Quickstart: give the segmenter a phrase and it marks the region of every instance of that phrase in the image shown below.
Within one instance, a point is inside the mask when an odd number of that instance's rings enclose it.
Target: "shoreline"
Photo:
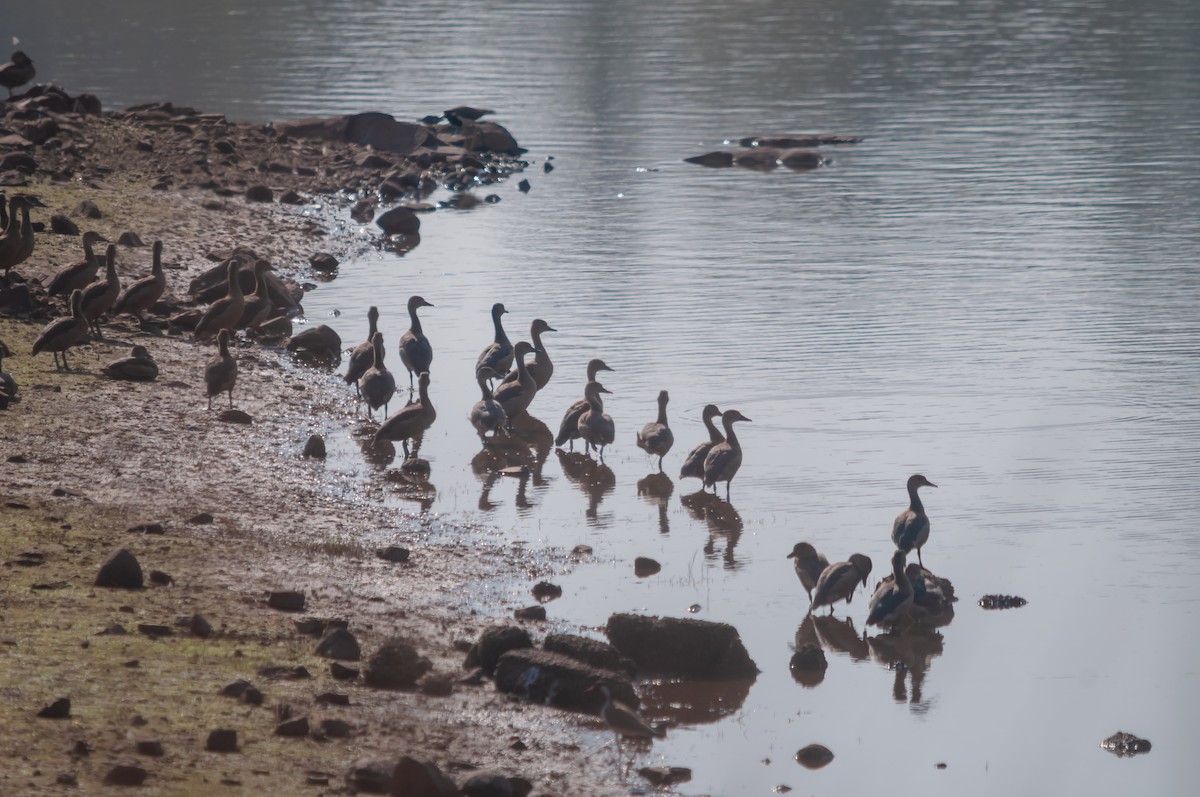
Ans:
[[[19,384],[21,401],[0,412],[0,457],[4,470],[0,540],[5,577],[0,595],[5,669],[21,676],[0,684],[0,743],[14,752],[0,772],[0,793],[55,793],[68,782],[97,787],[116,764],[133,762],[148,772],[145,794],[197,794],[240,785],[252,793],[346,793],[342,776],[356,759],[420,755],[460,783],[476,768],[529,779],[535,794],[626,794],[613,769],[585,740],[581,716],[516,702],[488,685],[463,685],[463,647],[503,618],[476,613],[469,586],[528,581],[531,558],[523,546],[429,538],[419,518],[322,487],[322,462],[300,457],[306,437],[346,423],[341,381],[292,362],[281,349],[240,342],[235,407],[251,414],[251,426],[218,421],[221,397],[206,411],[201,371],[212,350],[180,336],[148,331],[128,317],[104,326],[104,336],[72,351],[72,372],[55,371],[49,355],[29,356],[32,340],[58,311],[36,301],[39,285],[30,281],[33,305],[0,317],[0,336],[17,355],[4,362]],[[146,247],[117,247],[123,285],[148,271],[150,242],[163,240],[170,301],[160,309],[160,320],[186,308],[186,283],[213,265],[207,255],[244,245],[292,270],[320,250],[341,258],[360,243],[354,232],[271,204],[246,201],[241,185],[267,184],[277,193],[349,175],[340,195],[313,190],[315,205],[349,206],[366,185],[412,186],[411,203],[434,188],[398,159],[353,144],[285,137],[271,143],[260,125],[230,125],[219,116],[153,106],[137,115],[13,110],[21,95],[5,105],[7,127],[58,129],[41,142],[0,149],[0,158],[18,151],[37,161],[27,184],[3,189],[39,196],[48,207],[33,214],[48,230],[37,233],[35,251],[13,271],[43,284],[55,269],[79,257],[78,235],[51,234],[48,217],[57,212],[115,241],[125,230],[139,234]],[[389,691],[338,681],[293,619],[346,619],[367,657],[387,637],[405,635],[433,667],[414,691]],[[169,574],[172,583],[131,591],[92,587],[98,566],[118,547],[134,553],[144,570]],[[116,382],[99,375],[102,363],[126,355],[133,342],[149,347],[161,370],[156,383]],[[274,735],[284,714],[349,722],[350,739],[295,739]],[[263,706],[250,706],[217,694],[238,677],[251,681],[267,696]],[[272,169],[283,149],[318,157],[314,175]],[[295,615],[267,607],[270,590],[303,590],[306,610]],[[216,728],[237,729],[241,754],[205,751],[205,737]],[[364,534],[412,549],[408,563],[392,563],[376,557]],[[457,165],[429,161],[439,175],[484,167],[485,159],[451,145]],[[70,718],[40,719],[36,712],[61,696],[72,698]],[[244,153],[259,136],[276,147],[276,160],[256,162]],[[311,678],[282,679],[261,673],[266,665],[304,666]],[[200,639],[175,620],[203,614],[215,633]],[[547,551],[541,557],[546,577],[571,567],[567,556]],[[350,707],[318,705],[315,695],[332,691],[349,696]],[[97,203],[100,219],[70,215],[85,198]],[[161,741],[163,756],[140,755],[137,742]],[[238,158],[211,158],[221,141],[231,141]],[[137,632],[138,624],[171,628],[171,635]],[[196,171],[200,139],[211,167]],[[537,635],[561,629],[543,622],[530,627]],[[176,179],[163,180],[163,151]],[[130,530],[156,522],[164,534]],[[221,138],[202,131],[209,124],[223,127]],[[212,522],[188,523],[206,512]],[[102,633],[118,624],[127,634]]]

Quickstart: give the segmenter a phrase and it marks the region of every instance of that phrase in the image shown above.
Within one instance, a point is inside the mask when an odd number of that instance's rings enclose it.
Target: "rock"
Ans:
[[[237,731],[232,729],[218,729],[210,732],[207,738],[206,745],[206,750],[214,752],[238,752]]]
[[[347,772],[345,778],[347,786],[356,791],[374,794],[386,794],[392,791],[393,774],[396,767],[395,762],[390,760],[380,760],[362,759],[353,763]]]
[[[60,773],[56,778],[56,783],[60,785],[69,786],[73,787],[77,785],[77,778],[75,774],[67,772],[65,773]]]
[[[587,693],[588,689],[598,681],[603,681],[610,686],[614,698],[636,708],[639,701],[629,681],[621,673],[594,667],[564,655],[533,649],[510,651],[501,656],[496,666],[494,677],[497,690],[516,695],[526,701],[579,712],[598,714],[604,702],[599,692]]]
[[[351,632],[344,628],[335,627],[326,633],[319,642],[315,651],[316,655],[326,658],[356,661],[360,659],[361,655],[359,643]]]
[[[692,771],[687,767],[659,766],[657,767],[644,767],[637,770],[638,774],[655,787],[663,788],[690,781],[692,776]]]
[[[307,716],[301,716],[278,723],[275,728],[275,735],[279,736],[297,738],[304,737],[309,734],[309,721]]]
[[[201,615],[197,613],[192,615],[189,621],[188,627],[192,635],[201,638],[207,638],[211,636],[213,631],[211,624]]]
[[[516,155],[521,154],[526,151],[518,145],[515,139],[508,130],[501,125],[493,122],[475,122],[466,133],[464,147],[474,151],[486,151],[498,153]]]
[[[547,617],[545,606],[535,605],[514,610],[514,618],[520,620],[546,621]]]
[[[240,702],[249,705],[262,705],[264,701],[264,694],[256,687],[252,685],[246,688],[244,692],[240,695]]]
[[[297,205],[305,204],[306,200],[300,193],[293,189],[289,189],[280,196],[279,201],[282,204]]]
[[[811,687],[823,682],[828,665],[824,651],[819,645],[811,644],[802,644],[791,657],[790,664],[790,670],[793,678],[800,684]]]
[[[446,697],[453,693],[454,689],[453,684],[447,676],[431,673],[422,679],[418,688],[419,693],[435,697]]]
[[[269,665],[258,668],[257,672],[260,676],[272,679],[283,680],[302,680],[312,678],[311,673],[302,665],[289,666],[287,665]]]
[[[90,200],[83,200],[72,211],[72,216],[80,217],[80,216],[91,219],[98,219],[102,217],[102,213],[96,204]]]
[[[134,589],[141,589],[144,585],[142,569],[136,558],[126,549],[121,548],[113,552],[105,561],[100,568],[94,583],[95,586],[102,587]]]
[[[156,534],[165,534],[165,529],[162,523],[144,523],[129,528],[127,531],[133,533]]]
[[[146,770],[134,764],[118,764],[108,771],[103,782],[110,785],[129,786],[139,786],[143,784],[148,774]]]
[[[339,680],[352,680],[357,678],[360,672],[359,669],[346,666],[335,661],[330,664],[330,673],[333,678]]]
[[[796,170],[806,170],[818,168],[825,163],[825,159],[817,152],[806,149],[787,149],[779,154],[778,160],[783,166]]]
[[[309,438],[305,445],[302,456],[306,458],[312,458],[324,460],[327,455],[324,438],[319,435],[313,433]]]
[[[696,164],[711,168],[718,168],[731,167],[733,164],[733,157],[732,153],[725,151],[713,151],[706,154],[683,159],[686,162]]]
[[[1120,757],[1127,757],[1150,752],[1151,748],[1150,741],[1122,731],[1121,730],[1099,743],[1102,748]]]
[[[164,753],[164,749],[162,743],[157,740],[141,740],[136,743],[136,750],[139,754],[154,757],[161,757]]]
[[[811,744],[798,751],[795,755],[795,760],[807,769],[813,770],[822,768],[834,760],[834,754],[827,748],[819,744]]]
[[[562,596],[562,587],[545,581],[541,581],[534,585],[531,591],[534,597],[540,601],[547,601],[556,599]]]
[[[315,696],[314,701],[317,705],[326,705],[349,706],[350,702],[348,695],[334,692],[323,692]]]
[[[416,683],[432,666],[428,660],[421,657],[414,646],[400,638],[393,638],[384,642],[378,650],[370,656],[363,669],[363,680],[366,685],[378,688],[395,689],[411,689]]]
[[[379,216],[374,222],[388,235],[414,235],[419,233],[421,223],[417,214],[411,210],[402,206],[390,209]]]
[[[79,235],[80,231],[78,226],[66,216],[62,214],[52,214],[50,221],[50,228],[53,233],[62,235],[75,236]]]
[[[299,354],[304,353],[315,359],[330,363],[334,365],[340,363],[342,348],[340,336],[329,326],[322,324],[304,330],[288,339],[285,343],[285,347],[291,352]]]
[[[149,574],[149,579],[150,583],[159,586],[169,586],[174,584],[174,579],[168,574],[160,570],[151,570]]]
[[[351,217],[356,221],[363,223],[370,221],[373,216],[376,205],[372,199],[365,198],[357,201],[351,208]]]
[[[274,202],[274,192],[267,186],[261,184],[257,184],[246,189],[245,193],[245,197],[248,201],[266,203]]]
[[[499,658],[508,651],[532,648],[533,643],[527,631],[517,626],[503,626],[485,629],[482,633],[479,640],[470,650],[464,663],[464,668],[480,667],[489,675],[493,674]]]
[[[635,558],[634,567],[635,575],[640,578],[647,577],[656,574],[661,571],[661,564],[652,558],[639,556]]]
[[[463,797],[514,797],[514,792],[509,778],[497,772],[485,771],[474,774],[463,783],[461,790]]]
[[[210,513],[202,512],[193,516],[186,521],[187,524],[194,525],[205,525],[213,523],[214,517]]]
[[[620,653],[631,658],[642,672],[715,680],[757,677],[758,669],[746,650],[736,629],[731,625],[688,618],[671,618],[651,617],[628,614],[613,614],[605,627],[608,638]]]
[[[778,149],[767,147],[755,147],[748,149],[733,153],[733,166],[755,170],[766,171],[774,169],[778,164],[780,153]]]
[[[549,634],[543,642],[543,650],[567,656],[594,667],[620,672],[633,676],[636,672],[636,667],[631,660],[624,657],[611,645],[602,641],[571,634]]]
[[[978,602],[980,607],[986,610],[991,610],[1015,608],[1019,608],[1024,606],[1028,603],[1024,598],[1017,596],[994,594],[990,594],[982,597]]]
[[[145,244],[137,233],[130,231],[124,231],[119,237],[117,241],[118,244],[129,247],[144,247]]]
[[[436,764],[425,758],[413,756],[404,756],[398,761],[393,773],[392,794],[408,797],[457,797],[459,793],[454,783],[440,771]]]
[[[518,184],[518,190],[524,193],[528,193],[531,189],[531,185],[527,179],[521,179]]]
[[[349,738],[352,730],[350,724],[342,720],[333,718],[325,718],[319,724],[314,735],[318,734],[322,737],[327,738],[335,738],[340,739]]]
[[[238,679],[222,688],[220,692],[222,696],[237,698],[241,698],[248,689],[253,688],[252,683],[243,679]]]
[[[251,425],[254,419],[247,413],[238,409],[230,408],[224,410],[218,415],[217,420],[223,422],[244,425]]]
[[[376,555],[381,559],[395,563],[403,563],[408,561],[411,552],[406,548],[394,545],[390,545],[384,548],[376,549]]]
[[[291,590],[272,591],[268,598],[268,606],[282,611],[300,611],[304,609],[305,605],[305,597],[303,592]]]
[[[323,273],[331,273],[337,271],[339,264],[338,260],[332,255],[324,252],[319,252],[310,256],[309,261],[311,266],[315,271]]]
[[[38,712],[37,716],[41,718],[50,718],[54,719],[69,718],[71,709],[71,703],[70,699],[65,697],[56,699],[50,704],[44,707]]]
[[[173,631],[168,625],[145,623],[138,623],[137,628],[138,632],[155,639],[173,635]]]
[[[30,174],[37,170],[37,163],[33,156],[26,153],[9,153],[0,158],[0,172],[6,171],[15,170]]]
[[[61,128],[55,120],[49,118],[45,118],[37,121],[30,125],[26,126],[23,132],[24,137],[35,145],[39,145],[43,144],[61,132]]]
[[[426,126],[397,120],[388,114],[369,112],[346,116],[298,119],[276,125],[276,129],[282,134],[298,138],[314,138],[337,141],[347,141],[384,151],[408,154],[423,146],[429,135],[429,130]]]

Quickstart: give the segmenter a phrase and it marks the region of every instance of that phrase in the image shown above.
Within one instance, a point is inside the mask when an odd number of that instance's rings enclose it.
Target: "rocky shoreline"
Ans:
[[[252,423],[227,423],[206,409],[201,371],[212,350],[179,335],[180,322],[202,302],[204,274],[245,249],[276,264],[287,292],[300,306],[304,282],[333,276],[313,272],[315,254],[338,259],[369,245],[411,247],[419,241],[419,214],[436,209],[425,201],[438,186],[454,191],[451,207],[488,201],[487,188],[524,168],[515,140],[496,124],[405,124],[376,113],[274,126],[246,125],[167,103],[103,113],[97,99],[40,85],[0,106],[0,189],[39,197],[35,251],[0,284],[0,337],[16,355],[3,361],[19,385],[19,400],[0,412],[0,460],[2,467],[0,630],[0,747],[10,752],[0,768],[0,794],[59,793],[64,786],[140,785],[147,794],[337,794],[424,786],[417,793],[525,794],[627,794],[609,756],[596,754],[609,735],[581,734],[581,726],[604,730],[600,722],[515,701],[462,668],[467,647],[500,621],[479,610],[480,584],[549,577],[572,566],[568,555],[431,534],[428,523],[324,484],[321,459],[302,457],[306,439],[345,421],[347,396],[337,376],[298,365],[277,345],[241,340],[237,402]],[[43,324],[64,311],[44,290],[54,270],[79,257],[78,229],[98,232],[117,245],[119,272],[125,284],[149,270],[149,243],[161,239],[169,288],[143,325],[128,315],[105,323],[102,336],[72,350],[72,371],[56,371],[49,356],[28,354]],[[135,383],[104,379],[100,368],[136,344],[147,347],[160,367],[157,382]],[[399,211],[393,235],[366,239],[332,211],[349,207],[361,224],[384,207]],[[413,676],[378,686],[344,676],[358,668],[353,652],[369,662],[382,656]],[[96,574],[121,549],[135,561],[143,585],[107,586]],[[351,630],[355,648],[331,664],[326,632]],[[367,539],[391,544],[384,557]]]

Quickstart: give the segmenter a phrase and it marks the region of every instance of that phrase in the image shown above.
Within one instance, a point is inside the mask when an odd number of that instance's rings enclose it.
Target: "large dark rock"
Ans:
[[[533,649],[510,651],[501,656],[496,667],[494,677],[497,690],[516,695],[526,701],[584,713],[598,714],[604,702],[600,692],[587,693],[588,689],[599,680],[608,684],[615,699],[636,707],[639,702],[631,684],[623,674],[605,669],[594,667],[564,655]]]
[[[606,628],[607,637],[620,653],[632,659],[642,672],[712,680],[737,679],[757,676],[758,669],[746,650],[736,629],[731,625],[688,618],[649,617],[630,614],[615,614],[609,618]]]
[[[377,150],[406,154],[413,152],[424,144],[430,132],[426,126],[397,120],[390,115],[374,112],[345,116],[304,118],[283,123],[275,126],[280,133],[299,138],[314,138],[336,141],[346,141],[372,147]]]
[[[493,122],[476,122],[468,127],[464,127],[464,148],[475,151],[488,151],[501,154],[518,155],[526,151],[518,145],[515,139],[508,130],[501,125]]]
[[[391,689],[408,689],[414,687],[416,683],[432,666],[428,660],[421,657],[414,646],[401,638],[394,638],[384,642],[382,646],[368,659],[363,669],[363,681],[369,686]]]
[[[532,789],[532,784],[522,778],[511,778],[494,771],[483,771],[473,775],[464,782],[461,788],[462,797],[525,797]]]
[[[488,675],[492,674],[500,657],[507,651],[532,648],[533,643],[527,631],[522,628],[513,626],[504,626],[485,629],[476,643],[471,648],[464,663],[465,668],[481,667]]]
[[[346,784],[355,791],[373,794],[388,794],[391,789],[393,773],[395,769],[395,762],[391,760],[375,759],[361,759],[352,763],[345,776]]]
[[[602,641],[571,634],[549,634],[543,642],[543,649],[549,652],[565,655],[594,667],[626,673],[629,677],[635,675],[636,667],[630,659],[624,657],[611,645]]]
[[[316,647],[316,654],[325,658],[356,661],[360,659],[361,655],[359,643],[352,633],[345,628],[335,627],[325,634]]]
[[[453,782],[442,773],[436,764],[426,759],[412,756],[404,756],[397,760],[387,759],[363,759],[355,762],[348,771],[345,778],[347,785],[357,791],[368,793],[398,795],[404,797],[458,797],[459,793]]]
[[[101,566],[94,582],[95,586],[117,588],[140,589],[144,586],[143,572],[136,558],[126,549],[121,548],[113,552]]]
[[[237,752],[238,748],[237,731],[232,729],[217,729],[210,732],[207,738],[206,745],[206,749],[213,752]]]
[[[283,611],[300,611],[304,609],[305,605],[305,596],[303,592],[292,590],[279,590],[270,592],[268,599],[268,606],[275,609]]]
[[[733,163],[733,153],[726,151],[714,151],[702,155],[685,158],[684,161],[712,168],[732,167]]]
[[[109,785],[132,786],[139,786],[143,784],[148,774],[145,769],[135,764],[117,764],[105,775],[104,782]]]
[[[406,207],[398,206],[383,213],[376,219],[376,223],[387,235],[413,235],[419,233],[421,222],[416,213]]]

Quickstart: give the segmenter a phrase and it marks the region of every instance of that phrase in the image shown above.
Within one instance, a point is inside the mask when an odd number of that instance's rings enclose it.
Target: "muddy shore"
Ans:
[[[170,328],[168,318],[198,305],[187,286],[237,245],[269,259],[294,285],[315,281],[308,258],[321,251],[342,259],[383,240],[345,220],[352,204],[362,216],[404,202],[425,213],[424,199],[439,185],[482,199],[493,182],[519,179],[520,153],[478,149],[481,139],[441,126],[408,153],[382,152],[345,140],[307,137],[163,104],[109,114],[95,101],[37,88],[0,106],[0,182],[6,192],[36,195],[47,207],[32,214],[43,225],[32,256],[14,269],[0,323],[0,337],[16,355],[3,361],[20,386],[19,401],[0,411],[0,696],[0,794],[57,794],[74,784],[90,794],[122,762],[145,770],[144,794],[349,794],[343,775],[356,760],[411,755],[431,760],[459,785],[477,771],[492,770],[533,783],[533,795],[625,795],[635,784],[620,784],[598,719],[515,702],[489,683],[462,684],[464,647],[490,625],[511,623],[496,601],[497,584],[522,587],[571,567],[569,555],[495,542],[458,544],[445,518],[434,535],[428,519],[390,509],[325,480],[321,461],[300,456],[309,435],[356,424],[347,388],[333,371],[298,364],[280,347],[242,339],[235,348],[240,370],[234,400],[252,424],[219,421],[223,397],[207,410],[201,371],[214,349]],[[46,300],[44,286],[56,269],[81,257],[78,235],[51,232],[54,213],[114,241],[131,231],[147,246],[117,246],[123,283],[149,272],[151,241],[163,240],[168,294],[144,327],[127,315],[105,326],[103,337],[71,350],[71,372],[56,371],[50,354],[30,356],[33,341],[47,321],[63,313],[62,299]],[[296,621],[310,618],[346,620],[367,656],[389,637],[404,636],[432,666],[414,690],[383,690],[337,679]],[[135,591],[93,586],[100,563],[121,547],[170,580]],[[136,343],[147,347],[161,368],[157,381],[143,384],[109,380],[100,369]],[[348,722],[349,738],[277,736],[279,721],[296,716]],[[278,612],[266,603],[273,590],[301,590],[307,599],[302,613]],[[265,696],[260,706],[219,694],[238,678],[251,681]],[[205,741],[216,728],[237,730],[239,753],[209,752]],[[410,549],[408,562],[386,562],[374,553],[381,543]],[[38,711],[63,696],[71,700],[69,717],[42,718]],[[348,697],[349,705],[319,703],[316,696],[331,692]],[[274,201],[251,201],[247,190],[268,186]],[[211,625],[211,635],[194,633],[197,613]],[[535,639],[556,628],[532,623]],[[99,217],[80,207],[93,201]]]

